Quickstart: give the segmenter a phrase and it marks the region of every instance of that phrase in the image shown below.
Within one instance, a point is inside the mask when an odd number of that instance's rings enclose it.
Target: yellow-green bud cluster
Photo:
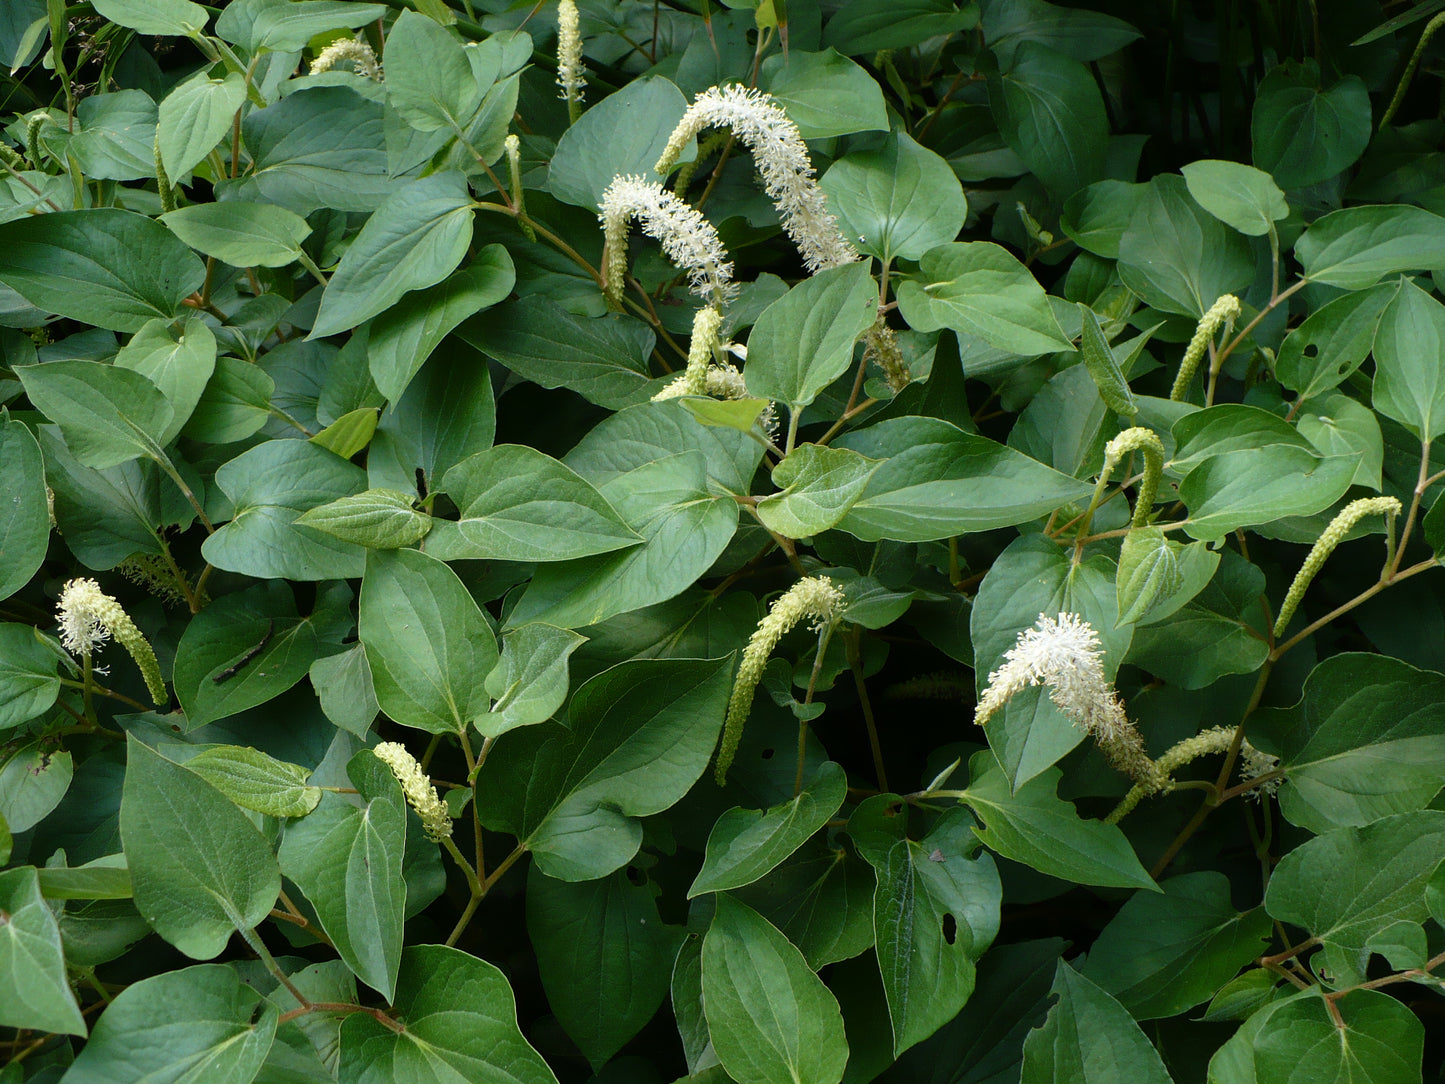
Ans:
[[[1187,348],[1170,394],[1170,400],[1181,400],[1210,342],[1221,327],[1225,327],[1226,335],[1241,311],[1238,297],[1227,294],[1219,297],[1199,322]]]
[[[62,643],[70,652],[88,656],[112,638],[123,646],[138,666],[154,701],[159,706],[164,706],[168,700],[158,661],[150,644],[115,598],[103,592],[95,580],[87,578],[69,580],[62,591],[58,605],[59,634]]]
[[[1333,551],[1357,522],[1364,516],[1377,513],[1386,516],[1387,532],[1393,532],[1393,520],[1401,510],[1401,503],[1394,497],[1382,496],[1353,500],[1339,512],[1314,545],[1292,583],[1282,604],[1274,626],[1274,635],[1278,636],[1286,627],[1297,610],[1310,583]]]
[[[864,335],[864,359],[877,365],[882,372],[890,390],[896,394],[904,389],[913,379],[898,344],[896,332],[887,325],[885,317],[880,315],[875,323]]]
[[[1145,526],[1151,513],[1162,471],[1164,452],[1162,442],[1152,430],[1142,427],[1134,427],[1120,433],[1107,444],[1100,483],[1105,483],[1115,467],[1129,454],[1136,451],[1142,452],[1145,463],[1144,473],[1137,493],[1132,526]]]
[[[402,788],[405,799],[418,815],[427,836],[432,842],[439,842],[451,836],[454,826],[445,804],[441,801],[435,788],[419,763],[403,745],[393,742],[383,742],[373,748],[373,753],[386,764]]]

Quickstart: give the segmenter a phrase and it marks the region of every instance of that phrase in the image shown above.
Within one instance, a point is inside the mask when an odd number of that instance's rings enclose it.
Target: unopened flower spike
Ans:
[[[745,649],[730,699],[715,770],[715,777],[719,785],[725,784],[727,772],[735,756],[757,687],[768,659],[782,637],[805,618],[812,619],[814,630],[821,631],[838,618],[844,603],[843,593],[829,578],[820,576],[801,579],[774,601],[768,613],[759,624]]]
[[[163,707],[169,700],[155,653],[150,644],[115,598],[103,592],[95,580],[87,578],[71,579],[63,588],[58,605],[59,634],[62,643],[70,653],[90,656],[112,638],[124,647],[139,668],[154,702]]]
[[[511,187],[511,197],[514,211],[523,233],[531,241],[535,243],[537,239],[534,227],[525,215],[524,191],[521,174],[520,143],[519,137],[515,133],[507,135],[504,141],[504,150],[508,161]]]
[[[319,74],[333,70],[338,63],[350,62],[355,74],[379,82],[383,80],[382,65],[369,45],[356,39],[343,37],[331,43],[310,64],[310,74]]]
[[[644,232],[658,240],[673,263],[688,272],[692,291],[719,310],[735,295],[737,287],[731,280],[733,268],[715,227],[699,212],[655,183],[636,175],[619,175],[609,184],[602,197],[600,218],[605,236],[604,291],[612,308],[620,310],[626,271],[629,222],[637,217]]]
[[[562,90],[560,97],[568,103],[569,123],[575,123],[579,119],[586,85],[585,71],[582,61],[582,44],[579,27],[579,15],[575,0],[560,0],[558,7],[558,65],[557,84]]]
[[[912,377],[898,344],[896,333],[886,322],[886,317],[880,314],[875,323],[864,335],[864,359],[877,365],[882,372],[891,391],[896,394],[902,391],[912,381]]]
[[[1130,453],[1137,451],[1144,455],[1144,471],[1136,496],[1136,502],[1131,526],[1138,527],[1146,525],[1152,510],[1162,472],[1164,449],[1159,437],[1152,430],[1142,427],[1133,427],[1121,433],[1106,444],[1104,462],[1100,477],[1100,489],[1106,483],[1114,468]]]
[[[1241,311],[1238,297],[1227,294],[1219,297],[1200,320],[1188,345],[1170,394],[1170,400],[1181,401],[1193,376],[1211,341],[1222,325],[1227,335]]]
[[[828,212],[826,197],[816,181],[807,148],[797,126],[769,95],[745,86],[712,87],[697,96],[672,134],[654,170],[665,176],[677,161],[685,146],[707,127],[726,127],[750,149],[767,194],[776,206],[784,229],[798,247],[810,274],[858,260],[857,250],[840,233],[835,217]]]
[[[1314,545],[1294,579],[1281,606],[1273,631],[1276,638],[1286,628],[1296,611],[1310,583],[1333,551],[1357,522],[1366,515],[1378,513],[1386,517],[1387,546],[1393,546],[1394,520],[1401,510],[1401,504],[1395,497],[1381,496],[1353,500],[1338,513]]]
[[[418,815],[427,836],[432,842],[440,842],[450,837],[453,830],[453,823],[446,806],[440,799],[435,788],[419,763],[403,745],[393,742],[383,742],[373,748],[373,753],[386,764],[401,786],[405,799]]]

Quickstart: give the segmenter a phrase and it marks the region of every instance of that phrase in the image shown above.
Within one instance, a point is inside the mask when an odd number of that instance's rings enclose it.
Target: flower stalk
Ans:
[[[86,688],[90,689],[93,654],[112,638],[123,646],[139,668],[156,706],[165,706],[169,700],[155,653],[148,641],[115,598],[103,592],[95,580],[87,578],[71,579],[63,588],[58,605],[59,636],[67,651],[81,655],[86,675]]]

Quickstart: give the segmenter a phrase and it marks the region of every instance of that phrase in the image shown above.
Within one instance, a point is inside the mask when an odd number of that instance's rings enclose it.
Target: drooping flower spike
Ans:
[[[95,579],[77,578],[65,583],[58,604],[59,636],[67,651],[89,657],[112,638],[125,648],[139,668],[154,702],[163,707],[168,700],[158,661],[150,644],[117,600],[102,591]]]
[[[602,197],[600,217],[605,233],[605,292],[612,307],[620,308],[626,269],[629,222],[636,217],[645,233],[658,240],[673,263],[687,271],[693,292],[720,310],[738,290],[731,280],[733,267],[715,227],[698,211],[658,185],[636,175],[619,175],[609,184]]]

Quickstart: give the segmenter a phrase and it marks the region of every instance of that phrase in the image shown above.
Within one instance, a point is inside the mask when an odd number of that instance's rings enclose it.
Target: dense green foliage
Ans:
[[[0,1083],[165,1081],[866,1083],[1418,1081],[1441,1078],[1445,964],[1445,447],[1445,181],[1437,69],[1445,0],[1100,0],[1070,8],[1033,0],[385,0],[87,0],[3,0],[0,20],[0,869]]]

